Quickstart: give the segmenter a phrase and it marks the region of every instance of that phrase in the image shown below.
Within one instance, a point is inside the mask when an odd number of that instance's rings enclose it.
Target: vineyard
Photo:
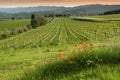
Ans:
[[[64,17],[58,18],[54,18],[53,20],[46,24],[41,26],[34,29],[31,29],[27,31],[0,41],[0,80],[119,80],[120,78],[119,73],[120,75],[120,26],[119,15],[110,15],[108,16],[102,16],[82,17],[62,18]],[[12,26],[12,27],[25,25],[30,21],[23,20],[23,23],[20,22],[16,20],[16,23],[11,24],[5,23],[4,24],[6,26],[8,25],[7,29]],[[3,25],[2,21],[0,21],[0,26]],[[5,30],[2,27],[0,27],[1,29],[0,30]]]
[[[65,44],[72,43],[80,41],[92,41],[96,42],[97,41],[102,42],[106,41],[106,42],[111,40],[113,39],[117,41],[119,39],[120,33],[120,26],[119,28],[120,23],[118,22],[98,22],[84,21],[80,21],[72,19],[66,18],[57,18],[52,21],[52,22],[40,27],[36,29],[31,30],[25,33],[18,35],[18,36],[7,39],[0,42],[0,47],[1,49],[6,48],[17,48],[34,47],[39,47],[49,45],[61,45]]]

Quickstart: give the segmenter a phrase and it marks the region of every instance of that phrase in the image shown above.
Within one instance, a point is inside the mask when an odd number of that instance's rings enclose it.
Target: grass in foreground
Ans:
[[[75,48],[72,53],[68,54],[64,53],[58,53],[57,55],[50,57],[45,58],[44,61],[45,64],[38,67],[35,67],[34,65],[29,69],[32,71],[26,71],[25,75],[20,78],[16,78],[19,80],[102,80],[118,80],[120,78],[119,75],[120,67],[119,69],[120,61],[120,51],[118,47],[110,48],[112,47],[105,47],[105,45],[93,46],[95,45],[91,44],[85,43],[80,46],[76,45],[75,44]],[[109,73],[108,74],[104,75],[105,73]],[[112,70],[114,70],[113,72],[112,74]],[[115,76],[112,75],[116,74],[115,75]],[[109,76],[111,77],[108,77]]]

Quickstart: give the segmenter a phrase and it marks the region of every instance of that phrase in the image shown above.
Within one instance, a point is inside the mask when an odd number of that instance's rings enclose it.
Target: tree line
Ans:
[[[118,10],[116,10],[104,12],[103,16],[104,15],[113,14],[120,14],[120,9]]]

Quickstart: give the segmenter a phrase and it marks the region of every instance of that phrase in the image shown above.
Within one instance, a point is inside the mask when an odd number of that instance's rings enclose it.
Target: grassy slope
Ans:
[[[92,16],[90,17],[99,18],[120,18],[120,14],[115,14],[111,15],[106,15],[96,16]]]
[[[3,51],[5,50],[0,50],[0,79],[5,80],[11,80],[11,78],[20,77],[21,77],[20,80],[31,80],[32,76],[34,78],[32,80],[35,80],[42,77],[40,76],[43,75],[41,80],[45,77],[45,80],[51,80],[55,79],[64,80],[82,80],[80,79],[87,80],[102,80],[100,79],[107,80],[107,79],[118,80],[120,77],[119,78],[120,71],[119,64],[120,54],[119,47],[115,48],[111,47],[113,46],[102,48],[97,48],[99,49],[94,48],[92,51],[88,50],[87,52],[82,51],[78,51],[79,57],[76,58],[74,62],[76,63],[68,66],[67,62],[70,59],[73,54],[73,50],[77,48],[72,44],[67,45],[62,45],[60,44],[62,43],[70,43],[70,41],[72,41],[76,43],[78,43],[78,41],[83,41],[85,40],[81,40],[81,33],[83,36],[83,32],[90,38],[92,39],[92,42],[96,41],[102,38],[102,42],[104,39],[106,41],[101,34],[103,33],[102,30],[104,29],[106,32],[109,27],[111,31],[112,30],[113,30],[113,34],[110,32],[108,33],[108,37],[106,38],[110,38],[110,44],[114,46],[114,43],[118,44],[119,43],[119,37],[116,32],[116,30],[115,32],[111,26],[115,25],[113,26],[117,28],[119,33],[119,27],[116,26],[120,23],[99,23],[93,22],[93,23],[86,21],[84,22],[71,20],[69,19],[58,19],[52,22],[54,22],[55,23],[51,23],[42,27],[32,30],[15,37],[1,41],[1,45],[3,43],[5,46],[5,42],[9,42],[12,41],[11,43],[17,42],[21,36],[21,40],[26,40],[25,42],[29,41],[27,40],[36,39],[31,43],[35,43],[36,46],[35,42],[38,38],[38,41],[40,39],[38,35],[44,34],[45,37],[44,44],[48,44],[51,42],[56,43],[61,45],[59,45],[55,46],[47,46],[32,48],[9,50]],[[84,54],[84,53],[88,56],[97,56],[103,59],[104,61],[97,66],[91,67],[81,67],[75,65],[81,65],[81,63],[79,63],[79,61],[83,55],[81,57],[81,53]],[[60,52],[64,52],[68,56],[62,64],[55,65],[57,64],[55,63],[59,63],[59,59],[57,62],[53,62],[52,64],[49,64],[49,62],[44,61],[44,58],[48,58],[51,59],[59,53]],[[99,27],[98,36],[97,40],[95,39],[93,30]],[[103,45],[101,41],[100,43],[96,44],[97,45]],[[28,75],[23,76],[24,74],[24,70],[27,74]],[[45,72],[40,75],[39,75],[41,71]],[[79,35],[75,32],[80,32]],[[23,43],[24,42],[20,42],[22,46]],[[114,62],[117,64],[112,64],[112,62]],[[69,31],[68,35],[65,34]],[[113,38],[116,36],[115,41]],[[57,74],[55,76],[53,72]],[[77,36],[79,38],[74,38]],[[69,72],[65,74],[64,75],[65,72]],[[55,25],[55,29],[54,31],[54,27]],[[116,39],[118,39],[117,43]],[[105,45],[109,46],[109,44]],[[86,64],[86,62],[82,64]],[[66,26],[66,27],[63,26],[67,25]],[[80,30],[77,29],[81,28],[80,29]],[[53,28],[54,32],[52,30]],[[60,37],[57,36],[61,35],[60,36]],[[16,44],[19,45],[21,45],[20,44]],[[74,27],[76,26],[77,28]],[[90,28],[93,27],[95,28]],[[99,62],[95,63],[96,64]],[[104,74],[107,73],[109,74]]]
[[[25,25],[29,24],[29,20],[2,20],[4,21],[0,21],[0,31],[8,29],[14,29],[20,27],[25,27]]]
[[[106,15],[94,16],[90,16],[78,17],[75,19],[82,21],[87,21],[96,22],[94,21],[99,22],[119,22],[120,20],[120,14],[115,14],[111,15]]]
[[[117,26],[120,25],[120,23],[118,22],[107,22],[85,21],[77,21],[67,18],[57,18],[52,21],[52,22],[40,27],[36,29],[31,30],[18,36],[14,37],[1,41],[0,42],[0,48],[19,48],[30,47],[34,47],[50,45],[61,45],[71,43],[78,41],[96,41],[111,41],[109,40],[115,37],[116,39],[114,40],[117,40],[119,35],[120,29],[120,27]]]

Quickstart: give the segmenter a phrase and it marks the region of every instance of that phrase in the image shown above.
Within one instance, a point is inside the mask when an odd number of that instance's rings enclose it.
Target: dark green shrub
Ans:
[[[29,30],[27,27],[24,27],[23,30],[25,32]]]
[[[33,19],[32,18],[31,23],[32,28],[34,28],[38,27],[38,24],[37,19]]]
[[[16,28],[16,31],[18,34],[23,33],[23,29],[22,28],[18,28],[17,30]]]
[[[0,39],[4,39],[8,37],[7,34],[3,33],[4,34],[0,34]]]
[[[45,17],[43,16],[38,16],[37,21],[38,19],[38,25],[40,26],[45,25],[47,21]]]

